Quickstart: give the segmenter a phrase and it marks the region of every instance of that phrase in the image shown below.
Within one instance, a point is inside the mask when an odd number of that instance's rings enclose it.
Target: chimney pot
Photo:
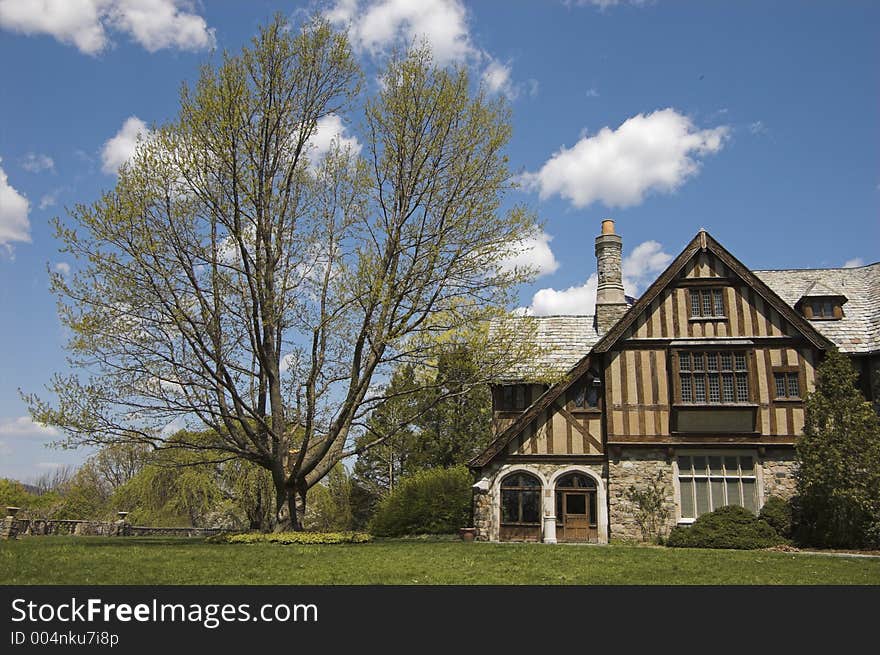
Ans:
[[[614,223],[613,219],[606,219],[602,221],[601,228],[601,235],[615,234]]]

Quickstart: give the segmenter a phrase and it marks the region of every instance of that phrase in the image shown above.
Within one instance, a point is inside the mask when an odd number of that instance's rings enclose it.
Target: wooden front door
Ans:
[[[560,541],[571,542],[586,542],[597,541],[598,533],[596,525],[596,517],[592,515],[595,507],[595,491],[565,491],[561,493],[562,515],[561,519],[562,534],[558,537]]]

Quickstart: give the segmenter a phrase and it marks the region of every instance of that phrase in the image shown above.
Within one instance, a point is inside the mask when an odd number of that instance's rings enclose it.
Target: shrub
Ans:
[[[817,370],[816,390],[808,395],[805,404],[806,415],[803,433],[797,444],[797,503],[795,515],[795,536],[799,543],[815,546],[843,548],[880,548],[880,419],[857,387],[858,374],[848,357],[831,349]]]
[[[310,545],[356,543],[365,543],[371,541],[372,537],[367,533],[351,532],[325,533],[318,532],[283,532],[279,533],[253,533],[225,535],[225,543],[242,544],[267,543],[275,543],[287,545],[295,544]]]
[[[759,518],[765,521],[781,536],[786,538],[790,538],[792,533],[792,507],[790,503],[778,497],[770,496],[766,501],[759,514]]]
[[[667,542],[667,546],[676,547],[743,549],[755,549],[771,547],[786,541],[765,521],[740,506],[726,506],[701,516],[690,526],[677,526],[671,532]]]
[[[440,468],[421,471],[401,480],[398,486],[380,502],[370,525],[370,532],[379,536],[398,536],[424,533],[435,534],[445,534],[457,532],[459,528],[469,525],[471,520],[472,478],[466,467],[459,466],[447,469]]]

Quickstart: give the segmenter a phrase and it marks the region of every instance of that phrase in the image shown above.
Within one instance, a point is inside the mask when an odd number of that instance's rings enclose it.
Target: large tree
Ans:
[[[797,444],[798,469],[797,474],[796,522],[799,539],[809,544],[836,547],[880,547],[880,420],[856,385],[857,374],[848,357],[832,349],[818,368],[816,390],[807,397],[804,432]]]
[[[386,401],[380,381],[404,361],[429,365],[456,343],[468,342],[481,357],[468,384],[479,384],[528,350],[527,338],[502,337],[488,348],[485,322],[511,305],[515,285],[532,272],[503,264],[534,231],[534,217],[520,208],[502,212],[503,193],[512,185],[504,150],[511,134],[505,103],[474,89],[464,68],[438,69],[424,48],[391,58],[374,96],[360,101],[360,73],[345,36],[317,18],[294,30],[279,17],[238,54],[225,54],[217,67],[205,66],[194,88],[182,87],[179,116],[141,142],[133,160],[121,169],[116,186],[91,205],[78,205],[57,229],[64,250],[79,259],[74,277],[51,276],[63,323],[72,335],[68,347],[75,373],[55,376],[49,385],[54,401],[27,396],[34,419],[62,428],[68,444],[142,443],[155,448],[186,448],[209,459],[244,459],[267,469],[272,477],[279,523],[301,529],[307,491],[344,458],[393,437],[394,432],[353,445],[368,416]],[[348,116],[362,110],[363,155],[336,142],[325,156],[314,145],[319,122]],[[170,424],[214,432],[216,440],[169,440]],[[416,418],[400,417],[399,430]]]

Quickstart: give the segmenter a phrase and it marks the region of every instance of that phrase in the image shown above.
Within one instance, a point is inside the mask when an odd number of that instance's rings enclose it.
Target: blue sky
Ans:
[[[40,391],[54,371],[64,371],[64,337],[48,287],[48,268],[76,265],[59,253],[49,220],[77,203],[88,203],[115,183],[114,169],[130,154],[135,135],[176,115],[180,82],[195,79],[200,65],[216,61],[219,49],[237,50],[278,10],[297,20],[315,9],[325,11],[350,36],[371,81],[390,48],[424,36],[441,63],[464,63],[492,93],[505,94],[511,102],[514,131],[508,155],[523,187],[509,198],[533,208],[545,224],[527,257],[544,273],[520,294],[521,305],[539,314],[588,312],[595,291],[593,241],[602,218],[613,217],[624,240],[627,285],[633,294],[643,289],[701,226],[706,228],[750,268],[808,268],[866,264],[880,260],[880,121],[877,66],[880,7],[877,2],[629,2],[622,0],[463,3],[456,0],[345,0],[323,3],[150,0],[86,0],[39,3],[22,0],[0,0],[0,383],[0,475],[30,480],[57,465],[82,461],[87,452],[46,449],[52,431],[31,423],[17,390]],[[358,139],[357,115],[346,123],[328,121],[322,136]]]

